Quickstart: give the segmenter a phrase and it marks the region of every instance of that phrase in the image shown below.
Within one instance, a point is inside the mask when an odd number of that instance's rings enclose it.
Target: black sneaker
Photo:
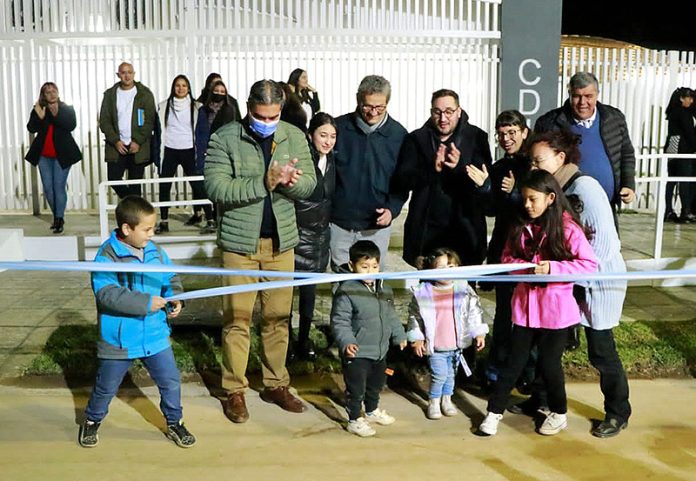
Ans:
[[[96,447],[99,441],[98,434],[97,432],[100,425],[100,423],[86,420],[80,425],[78,439],[79,444],[83,447],[88,448]]]
[[[197,225],[201,223],[203,219],[202,214],[198,212],[194,212],[194,214],[183,224],[189,226]]]
[[[187,429],[182,422],[175,424],[171,424],[167,426],[167,437],[176,443],[180,447],[185,448],[189,448],[195,445],[196,439]]]
[[[163,233],[168,233],[169,231],[169,226],[168,221],[162,221],[156,226],[155,231],[154,231],[156,235],[159,235]]]

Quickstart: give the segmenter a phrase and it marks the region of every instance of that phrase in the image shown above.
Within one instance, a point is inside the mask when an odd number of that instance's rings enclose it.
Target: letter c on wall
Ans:
[[[542,77],[537,73],[536,77],[531,80],[527,79],[524,73],[525,68],[527,64],[531,64],[539,71],[541,70],[541,66],[540,62],[535,59],[526,59],[521,62],[518,69],[518,76],[521,82],[525,85],[529,86],[533,86],[539,83]]]

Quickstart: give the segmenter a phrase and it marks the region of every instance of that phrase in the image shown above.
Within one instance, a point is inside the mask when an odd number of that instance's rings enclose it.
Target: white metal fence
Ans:
[[[78,126],[74,133],[86,159],[72,168],[68,188],[68,209],[97,209],[98,184],[107,178],[103,156],[103,138],[96,124],[103,91],[117,81],[115,73],[118,64],[126,59],[134,64],[137,79],[150,87],[159,101],[167,97],[173,77],[180,73],[188,74],[197,95],[208,72],[219,72],[242,107],[251,84],[262,77],[283,80],[298,66],[308,71],[310,82],[319,91],[323,110],[338,115],[355,109],[355,92],[360,79],[367,74],[381,74],[392,82],[393,92],[389,113],[411,130],[426,121],[431,92],[444,87],[456,89],[473,122],[490,131],[496,114],[500,32],[498,25],[500,0],[109,0],[97,2],[85,0],[5,0],[0,8],[0,79],[5,87],[0,94],[0,210],[26,210],[32,208],[32,168],[23,158],[30,140],[25,126],[43,81],[56,81],[62,99],[76,108]]]

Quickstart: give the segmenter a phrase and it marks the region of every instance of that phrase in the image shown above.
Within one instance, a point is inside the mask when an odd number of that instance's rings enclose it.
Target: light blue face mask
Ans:
[[[250,113],[249,118],[249,122],[250,128],[262,138],[266,138],[274,134],[277,128],[280,119],[270,122],[265,122],[254,118]]]

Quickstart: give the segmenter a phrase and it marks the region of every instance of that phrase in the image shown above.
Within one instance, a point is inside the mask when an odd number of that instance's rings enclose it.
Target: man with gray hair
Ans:
[[[272,80],[261,80],[252,85],[247,104],[248,115],[240,122],[227,123],[211,136],[204,168],[204,181],[209,198],[218,205],[218,241],[223,253],[224,268],[239,270],[294,271],[294,247],[299,241],[293,200],[307,198],[314,190],[316,179],[306,137],[298,128],[279,120],[284,98],[282,88]],[[289,336],[288,330],[293,288],[260,291],[262,316],[261,327],[263,390],[260,398],[291,412],[303,412],[307,407],[288,390],[290,380],[285,364]],[[244,396],[249,384],[246,375],[250,345],[250,326],[258,291],[227,295],[223,301],[222,349],[223,353],[222,386],[228,395],[223,407],[226,416],[235,423],[244,423],[249,417]],[[272,279],[240,275],[224,277],[225,285],[248,284]]]
[[[578,72],[571,77],[568,88],[569,98],[562,107],[550,111],[537,120],[534,128],[535,132],[567,129],[580,136],[582,140],[580,147],[581,156],[579,167],[582,172],[595,178],[603,187],[614,210],[621,203],[631,203],[635,196],[635,156],[624,114],[616,108],[598,102],[599,88],[597,78],[590,72]]]
[[[383,264],[387,256],[392,220],[400,212],[403,202],[399,197],[390,195],[390,183],[402,142],[407,132],[403,126],[387,114],[387,107],[391,94],[391,85],[384,77],[370,74],[361,81],[356,95],[357,107],[355,111],[336,118],[337,140],[335,150],[336,186],[333,199],[330,232],[331,263],[334,271],[349,261],[349,247],[359,240],[371,240],[379,247]]]

